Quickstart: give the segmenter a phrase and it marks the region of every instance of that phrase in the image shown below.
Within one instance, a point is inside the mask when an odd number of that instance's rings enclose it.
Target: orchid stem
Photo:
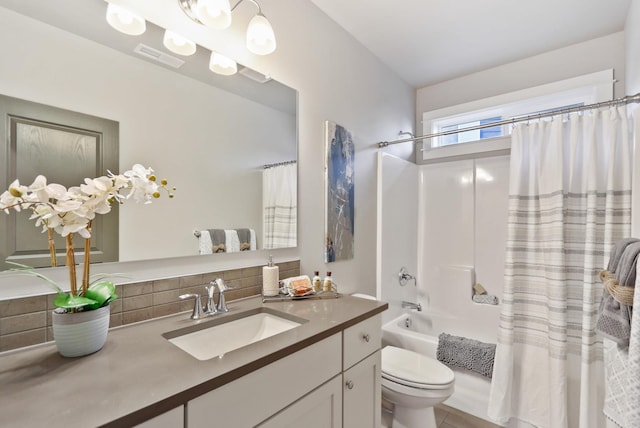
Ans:
[[[77,296],[76,268],[75,261],[73,242],[73,234],[71,233],[66,236],[66,264],[69,270],[70,288],[70,294],[73,296]]]
[[[82,295],[85,295],[88,287],[90,274],[90,257],[91,237],[85,239],[84,254],[83,274],[82,285]],[[86,228],[90,235],[91,233],[91,229],[92,221],[89,221]]]
[[[51,267],[56,267],[57,265],[57,260],[55,246],[54,237],[53,232],[54,234],[54,230],[50,228],[47,229],[48,235],[48,243],[50,255],[50,261]]]

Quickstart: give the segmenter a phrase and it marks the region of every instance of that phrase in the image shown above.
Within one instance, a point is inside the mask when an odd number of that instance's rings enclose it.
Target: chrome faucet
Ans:
[[[210,284],[205,286],[207,302],[205,307],[203,308],[201,296],[193,293],[185,294],[178,296],[182,300],[193,298],[194,300],[194,307],[190,318],[196,320],[206,317],[229,311],[225,297],[225,291],[235,288],[225,284],[222,278],[218,278],[215,280],[210,282]],[[219,292],[219,297],[216,305],[214,298],[216,288]]]
[[[189,293],[191,294],[184,294],[179,296],[180,299],[183,300],[190,298],[194,298],[194,307],[192,312],[191,319],[197,320],[203,318],[205,315],[202,308],[201,300],[201,296],[198,294]]]
[[[402,301],[401,307],[403,308],[407,308],[414,309],[418,311],[422,311],[422,307],[420,303],[415,303],[406,301]]]

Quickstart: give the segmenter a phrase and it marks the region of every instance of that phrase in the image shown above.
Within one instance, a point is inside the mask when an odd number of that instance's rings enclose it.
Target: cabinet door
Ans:
[[[342,398],[342,376],[336,376],[331,380],[294,403],[258,426],[261,428],[297,428],[301,427],[310,428],[341,428],[342,414],[341,410]]]
[[[381,426],[381,352],[377,351],[345,372],[343,376],[343,426],[346,428],[369,428]]]

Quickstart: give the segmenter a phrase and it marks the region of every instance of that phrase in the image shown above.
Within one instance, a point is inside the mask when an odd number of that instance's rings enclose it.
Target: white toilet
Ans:
[[[433,406],[442,402],[451,396],[454,391],[454,374],[452,370],[437,360],[412,351],[392,346],[387,346],[382,349],[382,360],[381,364],[382,378],[382,398],[394,405],[393,416],[393,428],[436,428],[436,423]]]
[[[393,423],[392,428],[437,428],[433,406],[443,402],[453,394],[455,378],[454,373],[449,367],[434,359],[416,352],[392,346],[385,346],[381,351],[382,393],[382,398],[393,405]],[[373,296],[357,293],[352,296],[373,300],[377,300]]]

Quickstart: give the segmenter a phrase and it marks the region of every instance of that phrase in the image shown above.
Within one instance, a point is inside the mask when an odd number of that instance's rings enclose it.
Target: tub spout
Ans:
[[[403,308],[407,308],[414,309],[418,311],[422,311],[422,307],[420,303],[415,303],[406,301],[402,301],[401,307]]]

